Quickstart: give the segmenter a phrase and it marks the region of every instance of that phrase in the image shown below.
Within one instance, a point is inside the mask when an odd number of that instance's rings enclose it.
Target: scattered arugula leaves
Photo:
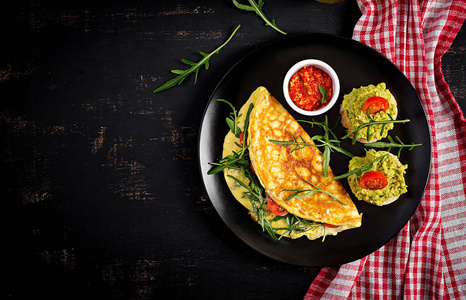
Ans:
[[[303,219],[291,214],[288,214],[284,216],[278,216],[273,219],[273,221],[277,221],[281,219],[285,219],[286,227],[279,228],[275,228],[276,231],[283,230],[278,239],[280,239],[287,234],[289,234],[293,231],[300,232],[306,232],[315,230],[319,227],[324,225],[323,224]],[[322,241],[326,238],[324,235]]]
[[[180,84],[191,74],[194,73],[195,77],[194,84],[196,84],[199,70],[204,64],[205,70],[209,70],[210,62],[209,64],[210,59],[213,55],[218,53],[232,38],[240,27],[242,25],[238,25],[231,35],[225,42],[212,52],[208,54],[203,52],[199,53],[204,57],[198,62],[192,62],[182,58],[182,62],[191,68],[184,70],[172,70],[170,71],[178,76],[166,82],[162,85],[157,88],[153,91],[154,94],[163,91]]]
[[[304,179],[307,183],[311,185],[315,189],[300,189],[302,188],[294,189],[284,189],[280,192],[289,191],[294,192],[284,200],[288,201],[292,199],[300,199],[305,198],[318,192],[324,193],[332,197],[329,201],[336,201],[346,206],[346,204],[330,193],[321,189],[317,186],[309,181],[305,179]]]
[[[246,173],[250,168],[250,162],[247,141],[246,143],[246,138],[242,145],[238,145],[241,147],[241,150],[237,152],[233,151],[232,154],[220,159],[218,163],[213,162],[209,164],[216,166],[216,167],[208,171],[207,175],[211,175],[222,171],[227,168],[240,170],[243,176],[246,177]],[[238,125],[238,118],[237,111],[233,105],[228,101],[224,99],[217,99],[218,101],[226,103],[234,110],[230,113],[230,117],[226,118],[226,122],[229,127],[231,132],[237,137],[239,137],[241,130]],[[248,127],[250,114],[253,108],[253,104],[251,103],[248,109],[248,111],[245,117],[244,126],[243,130],[247,130]]]
[[[330,152],[334,150],[350,157],[355,156],[350,153],[342,148],[341,148],[339,139],[338,139],[329,126],[327,116],[325,116],[324,122],[320,122],[312,121],[301,120],[300,122],[304,122],[310,124],[312,128],[315,125],[321,127],[324,131],[324,136],[315,136],[312,138],[324,144],[323,159],[323,164],[324,176],[327,177],[328,175],[328,171],[330,164]],[[333,137],[331,140],[329,136]]]
[[[253,11],[265,21],[266,25],[271,27],[277,31],[285,35],[287,34],[287,33],[279,29],[276,24],[274,19],[271,20],[273,21],[269,21],[265,15],[262,10],[262,6],[264,5],[264,1],[262,0],[258,0],[257,4],[255,0],[249,0],[247,1],[251,4],[249,5],[242,4],[237,1],[238,0],[233,0],[234,5],[239,9],[247,11]]]
[[[366,143],[365,146],[373,147],[378,148],[388,148],[388,152],[390,152],[393,147],[395,147],[399,148],[397,156],[400,158],[402,148],[408,148],[409,152],[417,146],[421,146],[423,144],[414,144],[416,143],[408,144],[404,144],[397,135],[395,138],[397,141],[396,143],[391,136],[388,136],[388,138],[389,142],[384,142],[380,141],[376,142]]]
[[[228,168],[233,169],[241,170],[243,172],[243,168],[245,168],[249,166],[249,161],[248,156],[247,156],[245,151],[240,151],[236,152],[234,150],[232,154],[221,159],[220,159],[218,163],[212,162],[210,164],[216,167],[212,168],[214,169],[209,170],[207,174],[210,175],[218,173]]]
[[[244,129],[243,129],[245,132],[244,139],[245,143],[244,141],[243,145],[247,145],[247,136],[246,132],[247,132],[249,127],[249,123],[250,115],[255,104],[251,103],[248,108],[248,110],[246,114],[244,124]]]
[[[390,119],[391,120],[385,120],[377,121],[372,118],[369,113],[369,109],[368,111],[367,109],[366,114],[369,119],[369,122],[361,125],[355,129],[349,131],[346,135],[341,138],[342,140],[347,138],[353,135],[352,142],[352,144],[355,144],[357,138],[358,132],[365,128],[367,129],[366,138],[367,141],[371,140],[370,135],[370,127],[376,125],[382,125],[381,132],[380,134],[383,135],[384,130],[386,125],[392,123],[407,123],[411,121],[408,119],[400,120],[396,120],[389,114],[387,114]]]
[[[325,89],[322,85],[318,85],[320,86],[318,87],[320,92],[321,92],[322,96],[322,100],[321,102],[322,104],[325,103],[326,97],[327,99],[327,94]]]
[[[217,99],[217,101],[223,102],[227,104],[232,108],[232,113],[231,111],[229,117],[226,118],[226,122],[232,133],[237,137],[239,137],[241,130],[238,125],[237,126],[239,116],[238,113],[233,104],[232,104],[228,101],[224,99]]]
[[[350,172],[340,175],[334,177],[334,179],[341,179],[346,178],[354,174],[356,174],[364,172],[376,163],[377,161],[382,160],[383,160],[388,157],[389,154],[388,153],[386,154],[378,157],[372,161],[371,161],[359,168],[355,169]]]
[[[299,120],[299,122],[305,122],[311,124],[312,128],[315,125],[321,127],[324,131],[324,135],[315,135],[310,138],[314,143],[306,143],[300,135],[301,142],[298,142],[296,138],[292,135],[293,141],[281,141],[269,139],[270,142],[280,145],[292,145],[296,146],[291,150],[291,152],[302,149],[307,146],[316,147],[324,147],[323,154],[323,164],[324,176],[327,177],[330,164],[330,152],[336,151],[347,156],[351,158],[355,156],[340,146],[340,141],[333,132],[329,126],[327,116],[325,116],[324,122],[320,122],[303,120]],[[317,144],[314,142],[318,142],[320,144]]]
[[[249,181],[243,181],[231,175],[227,175],[235,181],[246,190],[243,194],[251,204],[252,210],[252,214],[257,220],[261,226],[263,231],[267,232],[274,240],[279,240],[284,236],[291,233],[292,231],[303,232],[314,230],[323,225],[319,223],[299,218],[291,214],[284,216],[278,216],[272,217],[265,207],[267,207],[267,201],[264,189],[260,183],[257,177],[253,172],[250,166],[249,152],[247,143],[243,143],[241,150],[234,152],[230,155],[220,159],[218,163],[209,163],[215,167],[208,172],[209,175],[221,172],[225,169],[235,169],[240,171],[243,178],[247,178]],[[230,127],[231,122],[234,122],[233,131],[238,125],[238,113],[232,104],[226,100],[222,99],[217,100],[228,104],[233,110],[227,123]],[[249,122],[249,117],[254,104],[251,104],[245,117],[244,126],[243,130],[247,130]],[[279,228],[273,228],[272,222],[285,218],[286,226]],[[324,236],[322,241],[326,238]]]
[[[267,219],[263,207],[267,205],[266,200],[264,196],[264,190],[262,186],[258,183],[255,177],[250,174],[252,176],[247,176],[251,184],[247,185],[237,178],[231,175],[226,175],[233,179],[240,185],[247,190],[247,192],[243,192],[244,196],[250,201],[252,208],[253,212],[255,215],[263,230],[268,232],[273,239],[277,240],[275,233],[275,229],[273,228],[271,220]]]

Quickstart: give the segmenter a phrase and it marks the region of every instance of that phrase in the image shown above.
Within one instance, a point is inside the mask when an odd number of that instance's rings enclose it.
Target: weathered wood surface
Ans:
[[[230,1],[40,1],[12,1],[10,10],[1,10],[0,69],[0,170],[2,178],[0,185],[1,238],[4,251],[1,257],[1,297],[23,298],[40,296],[64,299],[111,299],[301,299],[319,269],[288,265],[274,261],[255,252],[235,237],[221,221],[207,198],[199,174],[197,158],[198,131],[205,105],[219,79],[245,54],[282,36],[267,26],[254,14],[237,10]],[[322,32],[350,37],[360,13],[353,0],[334,5],[326,5],[311,1],[266,1],[264,11],[287,33]],[[199,51],[210,52],[223,42],[239,23],[242,27],[233,40],[211,59],[210,70],[201,70],[195,86],[192,77],[179,86],[156,95],[152,94],[153,89],[173,76],[168,70],[182,68],[181,58],[196,61],[200,58]],[[464,62],[466,37],[464,29],[443,61],[444,73],[457,100],[465,107],[465,75]]]
[[[466,67],[465,63],[466,57],[466,25],[463,24],[462,28],[448,51],[444,55],[442,59],[442,72],[453,96],[460,106],[464,116],[466,113]]]

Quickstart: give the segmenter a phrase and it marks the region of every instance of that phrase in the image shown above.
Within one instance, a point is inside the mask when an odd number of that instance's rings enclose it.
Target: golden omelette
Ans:
[[[298,141],[302,139],[307,143],[313,144],[309,136],[300,125],[272,95],[263,87],[259,87],[252,94],[249,99],[240,110],[238,126],[243,129],[244,123],[244,117],[250,104],[254,105],[250,118],[247,138],[249,145],[249,156],[254,170],[267,195],[291,214],[315,223],[306,230],[302,231],[296,231],[278,230],[277,233],[292,238],[298,238],[304,235],[310,239],[314,239],[327,235],[335,235],[340,231],[361,226],[361,217],[350,197],[339,181],[333,179],[333,173],[329,167],[328,178],[323,175],[323,154],[315,147],[305,147],[299,150],[291,151],[295,146],[285,146],[274,143],[269,140],[286,141],[293,141],[293,135]],[[251,203],[245,196],[246,190],[229,176],[234,176],[247,185],[250,181],[241,175],[240,171],[233,169],[224,169],[224,175],[227,183],[235,198],[249,210],[252,217],[257,221],[257,216],[253,211]],[[223,150],[223,158],[240,149],[238,145],[238,138],[230,131],[225,138]],[[294,198],[290,200],[285,200],[294,192],[289,190],[313,190],[317,188],[325,192],[315,192],[303,198]],[[279,219],[272,222],[272,227],[276,229],[285,228],[285,219]],[[267,219],[273,220],[276,216],[267,209],[265,204],[264,209]],[[335,226],[325,227],[322,223],[330,224]]]

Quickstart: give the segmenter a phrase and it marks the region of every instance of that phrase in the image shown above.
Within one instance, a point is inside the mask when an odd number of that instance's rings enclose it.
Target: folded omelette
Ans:
[[[252,102],[253,108],[249,116],[249,125],[247,129],[247,142],[251,167],[265,191],[264,197],[269,197],[288,212],[287,216],[277,216],[268,209],[267,205],[263,205],[263,212],[253,208],[254,202],[245,196],[248,192],[245,186],[249,185],[249,179],[244,177],[240,170],[228,168],[224,169],[225,179],[235,198],[248,209],[253,219],[259,222],[259,218],[264,215],[277,235],[293,238],[304,236],[310,239],[315,239],[329,235],[334,235],[344,230],[361,226],[361,216],[349,195],[339,181],[335,179],[330,167],[326,178],[324,174],[323,167],[323,155],[317,147],[309,146],[296,148],[296,146],[279,144],[271,141],[297,141],[313,144],[309,136],[301,126],[275,98],[263,87],[259,87],[253,92],[248,100],[239,111],[238,127],[243,128],[247,110]],[[237,137],[230,130],[225,138],[223,150],[223,158],[241,150],[241,146]],[[291,217],[294,223],[299,221],[299,226],[290,226]]]

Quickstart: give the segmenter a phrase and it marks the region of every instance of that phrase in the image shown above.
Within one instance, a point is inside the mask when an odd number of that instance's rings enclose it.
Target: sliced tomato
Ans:
[[[322,223],[323,225],[329,228],[338,228],[339,226],[338,225],[334,225],[326,223]]]
[[[365,114],[367,110],[369,110],[369,114],[374,114],[381,111],[386,111],[389,107],[389,103],[385,98],[377,96],[373,96],[373,97],[368,98],[363,105],[362,110]]]
[[[288,212],[285,208],[284,208],[277,204],[274,200],[269,197],[267,197],[267,205],[271,212],[278,216],[283,216],[289,213]]]
[[[362,177],[360,181],[360,187],[363,189],[375,190],[384,188],[388,185],[388,181],[384,174],[382,172],[376,171],[370,171],[365,173]]]

